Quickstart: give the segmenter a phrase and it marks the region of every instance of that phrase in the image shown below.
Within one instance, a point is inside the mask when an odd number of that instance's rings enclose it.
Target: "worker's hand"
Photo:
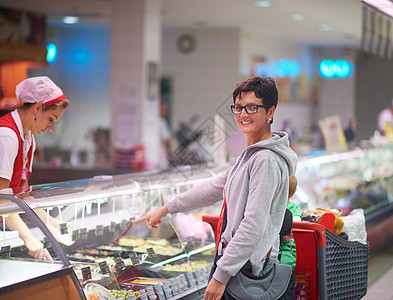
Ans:
[[[49,219],[49,223],[48,221],[47,227],[51,232],[53,235],[60,234],[60,226],[59,226],[61,222],[56,218],[50,216]],[[67,223],[68,227],[70,227],[69,224],[68,225]]]
[[[210,281],[206,289],[204,297],[204,300],[220,300],[222,297],[224,293],[226,286],[226,285],[218,281],[213,277]]]
[[[157,225],[162,223],[161,218],[165,217],[169,212],[167,206],[165,205],[153,211],[140,218],[136,219],[131,222],[136,223],[144,221],[147,221],[147,226],[152,229],[153,229],[157,228]]]
[[[47,250],[43,248],[43,244],[37,239],[33,236],[30,236],[24,239],[24,241],[25,245],[28,250],[28,254],[34,258],[37,259],[43,259],[44,257],[48,259],[49,261],[53,261],[52,257],[51,256]]]

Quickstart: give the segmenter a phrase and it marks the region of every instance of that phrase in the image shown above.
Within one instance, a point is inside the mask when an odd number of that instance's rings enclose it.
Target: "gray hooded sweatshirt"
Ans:
[[[246,263],[250,259],[253,274],[258,275],[262,269],[265,258],[268,252],[277,241],[282,224],[288,198],[289,182],[289,177],[295,173],[297,161],[297,155],[290,149],[287,132],[273,132],[270,139],[261,141],[246,148],[238,158],[235,164],[226,172],[215,177],[210,181],[196,186],[190,190],[176,197],[167,204],[170,213],[184,212],[210,205],[226,197],[227,207],[227,226],[221,237],[221,242],[227,246],[223,249],[219,248],[219,254],[223,254],[217,263],[217,268],[214,274],[214,278],[222,283],[226,284],[231,277],[235,276]]]

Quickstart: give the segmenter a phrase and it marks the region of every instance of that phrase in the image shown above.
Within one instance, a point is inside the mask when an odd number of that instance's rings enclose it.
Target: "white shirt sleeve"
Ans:
[[[18,137],[12,129],[4,127],[0,127],[0,177],[8,180],[12,179],[14,164],[18,151]]]

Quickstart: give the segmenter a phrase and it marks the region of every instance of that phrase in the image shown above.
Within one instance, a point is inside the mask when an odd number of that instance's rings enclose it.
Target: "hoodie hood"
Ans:
[[[260,150],[261,148],[268,149],[275,152],[279,155],[287,162],[289,169],[289,175],[291,176],[295,174],[297,161],[298,159],[296,154],[290,147],[289,138],[287,133],[283,131],[276,131],[272,133],[272,138],[265,140],[259,142],[249,146],[244,149],[241,155],[242,159],[245,159],[249,157],[256,151]]]

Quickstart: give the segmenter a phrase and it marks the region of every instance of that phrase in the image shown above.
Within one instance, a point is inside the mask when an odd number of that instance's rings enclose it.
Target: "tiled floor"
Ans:
[[[361,299],[366,300],[393,300],[393,245],[391,245],[385,249],[377,254],[373,256],[369,259],[369,268],[368,270],[369,274],[368,287],[367,294]]]

